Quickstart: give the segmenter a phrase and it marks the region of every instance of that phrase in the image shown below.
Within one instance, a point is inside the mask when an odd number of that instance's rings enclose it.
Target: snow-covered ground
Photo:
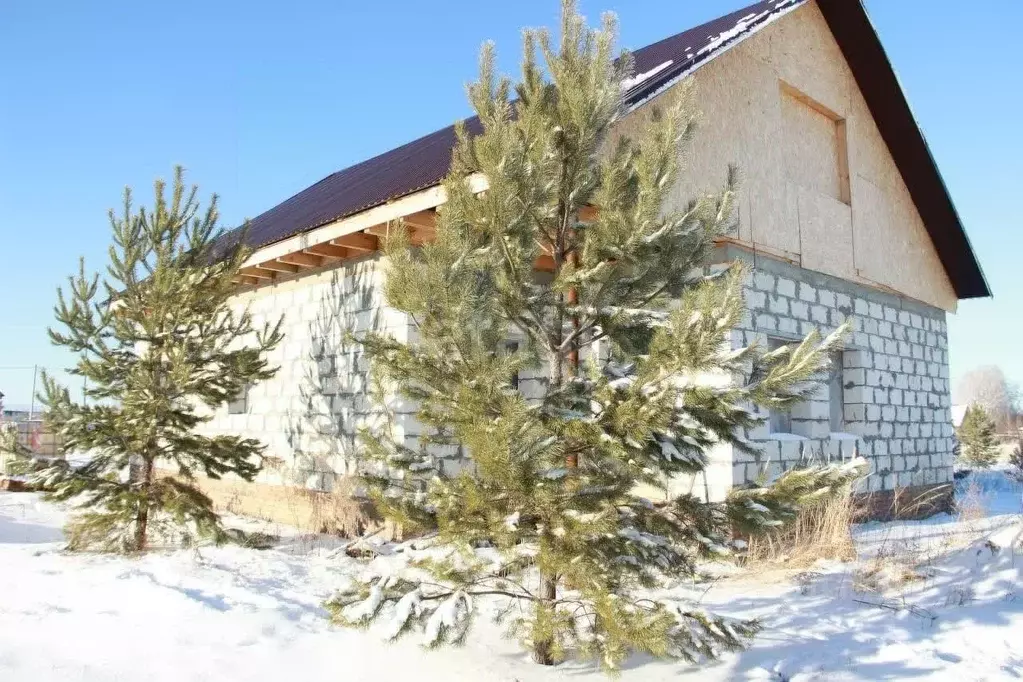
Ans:
[[[227,547],[153,554],[133,559],[92,555],[74,556],[61,553],[63,512],[30,494],[0,493],[0,680],[7,681],[283,680],[448,682],[453,680],[518,681],[608,679],[588,662],[569,662],[552,669],[536,666],[500,628],[481,617],[465,647],[424,652],[413,638],[388,645],[377,633],[340,630],[328,624],[322,602],[362,567],[342,553],[334,540],[291,535],[280,547],[266,551]],[[1023,567],[1019,487],[997,472],[976,477],[987,516],[970,521],[943,515],[925,521],[862,525],[856,532],[862,559],[854,564],[823,563],[803,573],[739,574],[728,579],[678,588],[714,612],[762,619],[766,628],[749,651],[704,668],[634,658],[624,667],[622,681],[759,680],[1010,680],[1023,678]]]

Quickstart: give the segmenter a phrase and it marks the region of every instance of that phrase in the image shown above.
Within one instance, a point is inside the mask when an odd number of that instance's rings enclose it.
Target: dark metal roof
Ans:
[[[880,129],[894,156],[960,298],[990,295],[984,279],[936,167],[914,121],[878,39],[859,0],[817,0],[847,58]],[[332,174],[251,220],[245,242],[254,247],[267,245],[440,183],[448,171],[455,139],[454,126],[450,126]],[[642,103],[779,16],[803,4],[808,0],[765,0],[640,49],[633,52],[636,80],[625,97],[630,105]],[[474,117],[464,121],[470,133],[480,132],[479,120]]]

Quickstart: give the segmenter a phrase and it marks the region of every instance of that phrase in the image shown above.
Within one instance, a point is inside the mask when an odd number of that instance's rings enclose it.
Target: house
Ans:
[[[872,469],[862,488],[883,506],[900,489],[940,507],[949,501],[953,447],[945,316],[963,299],[989,296],[989,289],[945,186],[877,36],[859,0],[767,0],[635,51],[636,76],[627,91],[630,113],[619,125],[625,132],[649,114],[649,103],[684,79],[694,79],[703,121],[671,199],[681,202],[700,189],[721,187],[730,162],[740,166],[744,181],[737,205],[738,232],[718,243],[712,266],[741,258],[754,266],[747,290],[748,314],[732,341],[783,344],[819,327],[827,331],[850,319],[854,329],[826,385],[790,413],[767,414],[767,424],[747,436],[764,444],[761,458],[748,458],[725,448],[711,453],[712,464],[700,481],[678,481],[718,500],[731,488],[812,458],[867,457]],[[357,430],[382,418],[370,393],[367,359],[345,331],[388,330],[400,338],[410,334],[410,320],[383,303],[381,287],[386,272],[378,241],[389,221],[402,218],[412,231],[413,244],[430,240],[455,137],[451,126],[333,174],[253,219],[247,238],[256,249],[239,278],[238,305],[248,305],[257,319],[285,315],[286,339],[271,358],[282,367],[276,379],[255,386],[216,413],[209,429],[257,437],[267,444],[270,465],[255,484],[207,481],[206,488],[216,500],[250,512],[306,524],[309,501],[358,466]],[[390,428],[398,438],[415,439],[419,432],[410,405],[389,397],[397,416]],[[529,376],[519,387],[530,391]]]

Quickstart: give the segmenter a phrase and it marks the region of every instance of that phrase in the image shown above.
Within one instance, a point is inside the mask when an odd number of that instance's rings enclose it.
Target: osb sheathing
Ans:
[[[716,191],[724,184],[729,163],[739,166],[742,182],[737,204],[738,240],[771,256],[786,258],[808,268],[902,294],[952,312],[958,300],[919,215],[838,46],[815,3],[809,3],[778,20],[704,66],[692,76],[699,128],[687,152],[684,168],[670,198],[680,207],[699,191]],[[794,134],[783,110],[793,104],[787,91],[795,91],[834,116],[846,138],[848,203],[841,201],[830,170],[816,183],[807,180],[807,159],[821,158],[820,136]],[[644,121],[651,107],[643,106],[622,123],[620,130],[626,134]],[[818,117],[807,124],[824,125]],[[823,163],[835,162],[829,152]]]

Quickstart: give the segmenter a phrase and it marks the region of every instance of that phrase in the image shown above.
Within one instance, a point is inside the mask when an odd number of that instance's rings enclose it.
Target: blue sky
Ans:
[[[55,288],[84,255],[90,268],[102,268],[108,243],[107,208],[117,204],[122,186],[132,185],[140,199],[148,199],[152,180],[180,162],[205,193],[218,192],[227,226],[256,215],[330,173],[447,124],[468,112],[462,85],[474,76],[480,43],[495,39],[504,71],[514,72],[519,57],[519,27],[557,24],[557,0],[411,2],[407,0],[370,3],[332,0],[149,3],[4,0],[0,5],[0,383],[8,404],[29,402],[33,364],[59,369],[70,359],[47,341]],[[956,3],[927,0],[866,0],[867,7],[904,85],[996,296],[991,300],[964,302],[950,321],[951,368],[953,379],[978,364],[997,363],[1015,380],[1023,380],[1022,327],[1017,296],[1023,293],[1023,269],[1018,262],[1023,242],[1017,200],[1023,178],[1023,137],[1017,124],[1023,101],[1017,28],[1023,20],[1023,3],[1007,0]],[[582,0],[581,9],[593,19],[608,8],[620,16],[623,46],[636,48],[739,8],[744,0]]]

